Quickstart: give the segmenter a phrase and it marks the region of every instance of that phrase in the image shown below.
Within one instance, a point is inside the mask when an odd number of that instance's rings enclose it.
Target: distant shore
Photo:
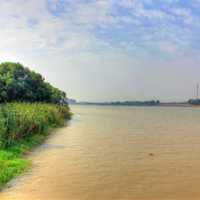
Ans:
[[[187,103],[188,102],[182,103],[161,103],[153,105],[141,104],[143,105],[137,105],[131,104],[133,105],[122,104],[124,103],[119,104],[103,103],[96,103],[92,102],[94,103],[73,103],[69,105],[79,105],[94,106],[123,106],[138,107],[199,107],[200,105],[195,105]]]
[[[176,102],[177,101],[171,102],[161,102],[161,101],[156,99],[150,100],[140,101],[142,100],[126,100],[122,101],[118,100],[114,101],[100,101],[96,102],[88,101],[78,101],[74,99],[67,99],[68,104],[73,105],[87,105],[104,106],[142,106],[154,106],[171,107],[196,107],[200,106],[200,99],[196,98],[197,99],[189,99],[188,101]]]
[[[159,106],[164,107],[195,107],[199,105],[194,105],[184,102],[186,103],[160,103]]]

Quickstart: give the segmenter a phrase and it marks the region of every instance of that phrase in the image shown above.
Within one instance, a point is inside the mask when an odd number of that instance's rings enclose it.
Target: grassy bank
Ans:
[[[19,174],[25,170],[29,166],[29,162],[25,159],[23,157],[26,153],[30,151],[33,147],[41,143],[45,139],[52,128],[64,125],[65,121],[70,118],[70,114],[68,106],[62,106],[50,104],[36,103],[31,104],[27,103],[10,103],[8,104],[2,104],[0,107],[0,188],[11,179]]]

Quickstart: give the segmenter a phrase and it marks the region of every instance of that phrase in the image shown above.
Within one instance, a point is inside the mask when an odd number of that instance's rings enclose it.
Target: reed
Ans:
[[[70,119],[71,115],[70,111],[68,106],[57,105],[53,104],[37,103],[9,103],[7,104],[2,104],[0,107],[0,187],[6,183],[11,179],[19,174],[23,171],[29,166],[29,162],[22,157],[26,153],[30,151],[34,146],[41,143],[45,139],[49,132],[51,128],[63,126],[67,119]]]

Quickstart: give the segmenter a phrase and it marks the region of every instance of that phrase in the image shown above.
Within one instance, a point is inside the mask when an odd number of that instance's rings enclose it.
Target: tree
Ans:
[[[44,77],[40,74],[30,70],[30,69],[25,67],[19,63],[6,62],[0,64],[0,102],[22,101],[31,102],[41,102],[58,103],[62,103],[65,98],[66,100],[66,93],[54,87],[49,83],[45,81]]]

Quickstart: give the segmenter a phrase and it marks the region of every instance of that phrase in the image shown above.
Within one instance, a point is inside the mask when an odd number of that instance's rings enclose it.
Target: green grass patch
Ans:
[[[0,188],[13,178],[17,176],[27,169],[30,164],[24,157],[24,155],[31,151],[32,148],[39,144],[43,142],[49,133],[52,128],[57,127],[64,125],[65,121],[70,118],[71,115],[68,106],[64,106],[51,104],[36,103],[32,104],[28,103],[8,103],[0,106]]]
[[[21,173],[28,167],[29,163],[28,161],[17,156],[13,153],[9,151],[0,151],[0,187],[1,187],[11,179],[15,177]]]

